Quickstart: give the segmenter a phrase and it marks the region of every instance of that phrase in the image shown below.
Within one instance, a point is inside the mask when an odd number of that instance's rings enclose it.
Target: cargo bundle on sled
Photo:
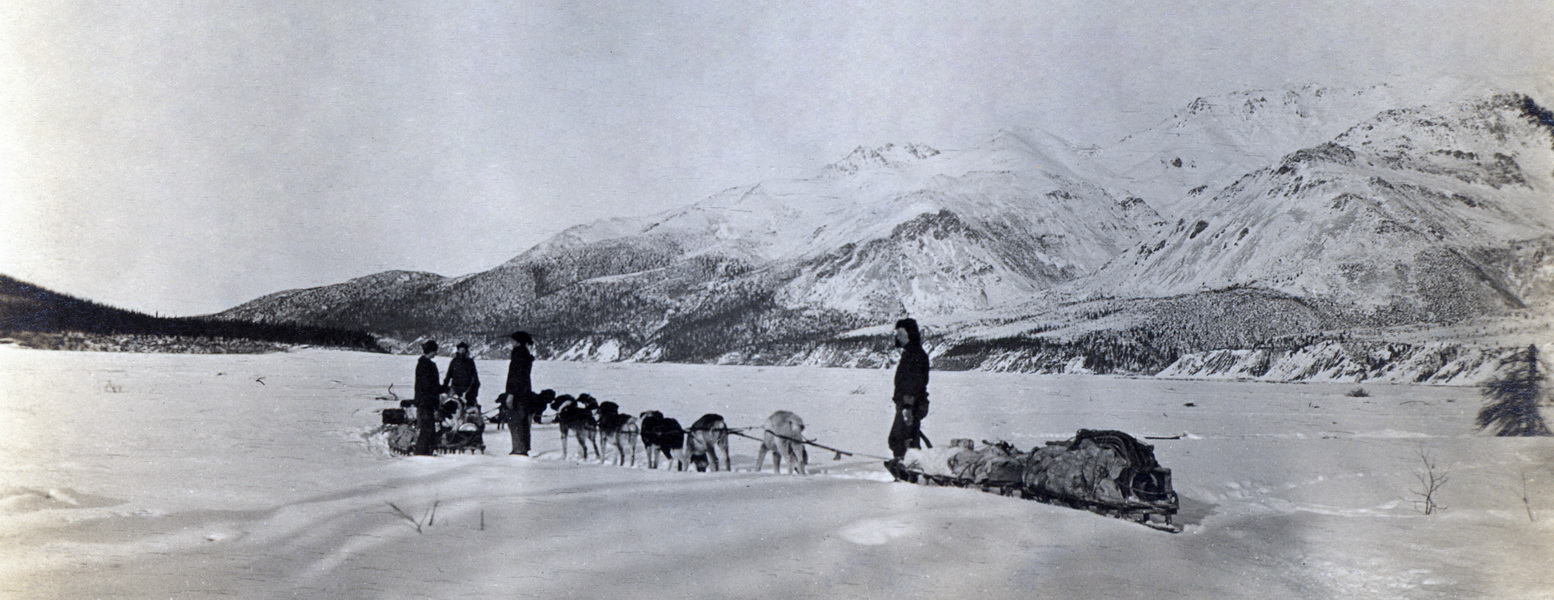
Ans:
[[[486,420],[478,404],[465,401],[452,395],[444,395],[440,403],[438,418],[436,422],[437,434],[434,439],[433,452],[438,454],[453,453],[483,453],[485,449],[483,436]],[[402,407],[382,410],[382,429],[389,447],[394,453],[413,455],[418,432],[416,409],[411,401],[402,401]]]
[[[1080,430],[1072,440],[1052,442],[1023,453],[1007,442],[989,443],[977,450],[971,440],[957,439],[947,448],[908,451],[905,458],[884,463],[895,479],[920,484],[971,488],[1076,508],[1133,521],[1164,531],[1177,532],[1181,529],[1171,522],[1180,505],[1171,484],[1171,471],[1156,463],[1152,446],[1140,442],[1124,432]]]

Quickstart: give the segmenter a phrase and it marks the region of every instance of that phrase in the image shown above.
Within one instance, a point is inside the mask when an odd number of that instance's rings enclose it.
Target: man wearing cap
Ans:
[[[511,352],[505,390],[505,399],[508,404],[508,429],[512,439],[512,455],[527,456],[530,449],[530,410],[532,391],[531,375],[534,358],[528,347],[532,342],[531,336],[523,331],[517,331],[510,335],[515,344]]]
[[[428,340],[422,344],[423,352],[417,363],[414,390],[414,400],[417,416],[417,437],[414,451],[415,455],[432,455],[436,434],[437,414],[440,394],[447,390],[439,382],[439,371],[433,360],[438,348],[436,340]]]
[[[444,382],[456,396],[460,397],[471,403],[477,403],[480,383],[475,361],[469,354],[467,343],[461,341],[456,346],[456,352],[450,363]]]
[[[920,448],[921,420],[927,416],[929,403],[927,390],[930,364],[929,359],[922,345],[921,335],[916,321],[908,318],[896,322],[894,344],[903,351],[895,373],[893,401],[895,408],[893,424],[888,437],[888,445],[896,459],[902,459],[908,447]]]

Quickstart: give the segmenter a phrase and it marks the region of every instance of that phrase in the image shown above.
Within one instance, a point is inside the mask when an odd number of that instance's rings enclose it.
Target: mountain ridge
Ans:
[[[858,354],[881,350],[855,333],[908,314],[934,324],[949,345],[940,352],[992,342],[987,324],[1047,321],[1046,325],[1019,331],[1003,346],[1077,344],[1064,350],[1159,355],[1121,370],[1146,373],[1167,368],[1159,361],[1214,349],[1197,333],[1178,333],[1167,343],[1140,323],[1162,323],[1140,298],[1194,297],[1182,310],[1219,310],[1222,290],[1263,290],[1253,303],[1275,313],[1307,311],[1277,297],[1298,298],[1317,311],[1270,330],[1236,322],[1262,334],[1242,344],[1297,339],[1364,325],[1451,324],[1543,306],[1554,287],[1554,218],[1547,200],[1554,191],[1554,115],[1526,94],[1493,91],[1428,105],[1397,106],[1399,94],[1381,85],[1356,91],[1317,87],[1239,92],[1194,101],[1160,124],[1107,147],[1082,147],[1034,129],[1008,128],[971,147],[943,150],[912,142],[857,149],[808,178],[768,181],[731,188],[696,203],[647,216],[615,218],[574,226],[488,271],[455,277],[392,271],[321,288],[279,292],[220,313],[228,317],[357,327],[408,340],[432,335],[472,337],[493,348],[507,331],[523,328],[549,340],[551,356],[619,360],[869,363]],[[1137,318],[1114,322],[1073,310],[1097,301]],[[1090,333],[1058,341],[1043,334],[1077,326]],[[969,368],[996,368],[992,363],[956,359]],[[1200,331],[1216,325],[1189,318]]]

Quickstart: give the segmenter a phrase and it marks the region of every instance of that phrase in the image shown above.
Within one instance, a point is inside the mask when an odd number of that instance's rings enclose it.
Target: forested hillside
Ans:
[[[34,346],[79,349],[125,349],[165,351],[198,350],[255,351],[281,345],[306,345],[329,346],[372,351],[382,351],[375,337],[364,332],[326,327],[279,323],[255,323],[237,320],[196,317],[160,317],[117,308],[51,291],[4,275],[0,275],[0,337],[9,338]]]

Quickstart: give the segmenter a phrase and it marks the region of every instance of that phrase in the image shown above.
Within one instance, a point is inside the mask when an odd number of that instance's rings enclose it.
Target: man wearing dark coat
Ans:
[[[449,365],[446,377],[443,382],[456,396],[464,398],[468,402],[474,403],[478,401],[478,394],[480,383],[475,361],[469,355],[467,342],[459,342],[456,347],[456,352]]]
[[[417,363],[414,390],[414,400],[417,416],[417,437],[414,449],[415,455],[432,455],[436,437],[436,426],[440,394],[446,390],[439,382],[439,371],[433,360],[439,345],[434,340],[429,340],[422,344],[423,353]]]
[[[927,387],[929,379],[930,362],[922,343],[920,331],[914,319],[906,318],[897,322],[895,330],[895,345],[903,351],[895,373],[893,400],[895,411],[893,422],[888,438],[888,445],[896,459],[901,459],[908,448],[920,448],[921,420],[927,416],[929,405]]]
[[[530,449],[531,398],[533,394],[531,376],[534,357],[528,348],[532,341],[531,335],[522,331],[517,331],[510,335],[515,344],[511,352],[505,390],[505,399],[507,403],[508,427],[512,441],[512,455],[527,456]]]

